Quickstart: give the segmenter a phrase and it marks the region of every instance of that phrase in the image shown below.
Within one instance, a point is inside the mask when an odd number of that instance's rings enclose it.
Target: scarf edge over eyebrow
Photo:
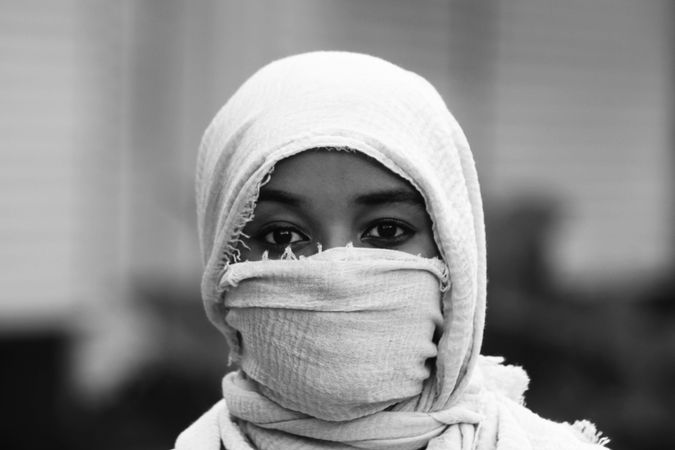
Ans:
[[[205,270],[202,282],[202,294],[209,317],[232,343],[233,335],[224,322],[222,293],[217,286],[227,265],[235,260],[242,229],[252,214],[259,191],[278,161],[306,150],[329,147],[364,153],[410,182],[423,196],[433,223],[434,238],[448,269],[453,288],[443,295],[443,333],[438,344],[436,396],[429,410],[440,411],[456,403],[468,384],[479,353],[483,335],[486,288],[485,238],[481,195],[473,157],[463,132],[436,90],[422,77],[375,57],[345,52],[314,52],[285,58],[267,65],[247,80],[215,117],[203,136],[198,158],[196,185],[199,236]]]

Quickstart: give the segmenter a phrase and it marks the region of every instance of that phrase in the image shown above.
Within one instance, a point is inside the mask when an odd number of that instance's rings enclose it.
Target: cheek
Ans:
[[[440,254],[434,241],[432,233],[428,232],[418,233],[414,238],[402,247],[398,249],[402,251],[427,258],[440,257]]]
[[[440,253],[434,241],[432,233],[427,233],[429,234],[425,234],[424,243],[424,249],[421,255],[428,258],[435,257],[440,257]]]
[[[423,231],[419,233],[420,238],[420,242],[419,244],[421,248],[420,252],[422,256],[429,258],[436,257],[440,257],[440,253],[436,244],[433,233],[432,228],[432,223],[429,217],[427,216],[427,221],[426,225],[423,229]]]

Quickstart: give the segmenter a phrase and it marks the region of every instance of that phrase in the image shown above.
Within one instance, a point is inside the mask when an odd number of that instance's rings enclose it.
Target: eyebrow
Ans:
[[[300,197],[282,190],[272,189],[262,189],[258,198],[258,202],[265,201],[270,201],[282,203],[286,204],[290,206],[299,206],[306,202]]]
[[[363,205],[370,206],[391,203],[408,203],[410,204],[424,206],[424,201],[421,195],[416,191],[404,189],[392,189],[373,192],[367,194],[361,195],[356,198],[356,203]]]
[[[355,200],[357,204],[368,206],[374,206],[383,204],[400,203],[408,203],[414,205],[424,206],[425,202],[421,195],[416,191],[404,189],[391,189],[387,190],[376,191],[357,196]],[[262,189],[257,202],[268,201],[277,202],[296,207],[306,203],[302,197],[282,190],[274,189]]]

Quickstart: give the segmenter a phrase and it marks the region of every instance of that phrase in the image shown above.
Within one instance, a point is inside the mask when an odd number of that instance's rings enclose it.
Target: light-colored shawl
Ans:
[[[485,242],[482,204],[474,161],[464,134],[435,89],[422,77],[377,58],[358,54],[335,52],[319,52],[295,56],[271,63],[249,78],[215,117],[205,134],[200,149],[196,175],[198,224],[205,267],[202,285],[202,293],[209,318],[224,332],[237,360],[237,342],[225,322],[218,285],[226,264],[235,257],[240,232],[252,212],[261,182],[279,160],[308,149],[324,147],[348,148],[365,153],[413,184],[424,197],[433,225],[435,239],[442,258],[448,266],[452,289],[443,297],[444,333],[439,343],[435,384],[436,394],[429,410],[443,410],[460,396],[469,379],[481,346],[485,311],[486,283]]]
[[[486,250],[482,203],[474,161],[466,137],[436,90],[423,78],[379,58],[344,52],[315,52],[281,59],[266,66],[249,78],[218,113],[204,134],[199,153],[196,180],[199,235],[205,269],[202,282],[202,293],[208,317],[224,334],[232,351],[230,358],[236,362],[241,355],[234,330],[225,323],[225,310],[219,282],[228,264],[237,261],[242,228],[251,217],[260,187],[278,161],[308,149],[327,147],[349,149],[366,154],[411,183],[422,195],[433,223],[434,237],[442,259],[446,263],[452,286],[442,297],[443,332],[439,342],[435,371],[425,387],[427,393],[416,411],[428,413],[448,412],[466,402],[467,391],[480,393],[480,402],[474,402],[473,417],[492,418],[483,425],[483,448],[497,436],[498,402],[490,400],[498,388],[487,393],[485,386],[498,384],[483,381],[485,370],[477,369],[484,325],[486,289]],[[450,427],[444,438],[449,443],[435,448],[466,448],[452,434],[462,435],[461,420],[457,427]],[[524,376],[520,372],[502,384],[523,385],[511,397],[518,399],[525,387]],[[228,410],[221,402],[220,429],[234,426],[222,412]],[[194,430],[183,435],[184,448],[200,448],[186,443],[195,438]],[[478,446],[478,440],[472,438],[468,448]],[[498,373],[499,369],[488,369],[488,374]]]

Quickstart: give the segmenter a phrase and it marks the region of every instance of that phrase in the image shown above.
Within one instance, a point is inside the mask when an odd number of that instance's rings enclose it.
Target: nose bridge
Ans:
[[[348,243],[353,241],[354,237],[351,229],[351,225],[344,215],[341,217],[335,217],[329,222],[324,224],[321,235],[320,242],[323,248],[326,249],[337,247],[343,247]]]

